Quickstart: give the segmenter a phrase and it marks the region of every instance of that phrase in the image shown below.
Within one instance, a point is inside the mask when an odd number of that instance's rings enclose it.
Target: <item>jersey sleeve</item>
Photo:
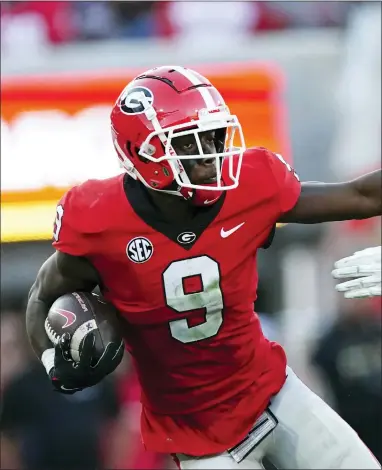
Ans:
[[[90,254],[90,243],[87,236],[81,228],[85,214],[79,203],[76,199],[76,188],[71,188],[61,199],[57,205],[56,210],[56,217],[54,222],[53,235],[53,246],[56,250],[75,256],[83,256],[85,257]]]
[[[301,185],[300,180],[294,169],[287,163],[281,155],[268,151],[267,152],[266,161],[272,178],[276,184],[276,202],[278,206],[280,216],[293,209],[297,202],[301,192]]]

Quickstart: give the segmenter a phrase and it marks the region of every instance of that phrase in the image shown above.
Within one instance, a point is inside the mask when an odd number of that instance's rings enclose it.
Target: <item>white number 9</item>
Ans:
[[[179,313],[182,313],[204,308],[206,311],[206,321],[202,324],[190,327],[186,318],[170,321],[169,325],[172,337],[183,343],[189,343],[198,341],[213,337],[217,334],[223,322],[223,298],[220,286],[220,275],[218,263],[214,260],[206,256],[199,256],[199,257],[175,261],[169,265],[167,269],[163,272],[163,280],[165,295],[167,306]],[[184,286],[184,279],[193,276],[199,276],[202,287],[200,292],[189,293],[185,293]]]
[[[59,235],[61,228],[62,224],[62,220],[64,212],[63,206],[62,205],[58,205],[56,209],[56,217],[54,225],[53,237],[55,241],[58,241]]]

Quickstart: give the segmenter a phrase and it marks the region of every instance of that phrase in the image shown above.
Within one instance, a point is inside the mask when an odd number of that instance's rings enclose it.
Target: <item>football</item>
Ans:
[[[97,294],[85,292],[73,292],[60,297],[52,304],[45,322],[45,330],[51,342],[56,345],[64,333],[68,332],[71,338],[70,347],[71,356],[74,361],[78,362],[83,341],[87,334],[93,332],[95,336],[95,349],[94,362],[96,363],[102,355],[109,343],[114,343],[119,346],[123,340],[120,330],[118,316],[118,311],[109,303]]]

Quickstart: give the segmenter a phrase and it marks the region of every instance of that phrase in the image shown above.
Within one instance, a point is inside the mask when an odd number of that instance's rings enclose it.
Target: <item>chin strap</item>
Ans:
[[[211,191],[209,190],[202,190],[198,189],[200,190],[195,190],[195,193],[192,199],[192,203],[196,206],[203,206],[203,207],[211,205],[218,201],[218,199],[222,196],[223,192],[222,190]]]
[[[180,188],[179,191],[183,198],[189,201],[193,205],[203,207],[213,204],[218,200],[223,193],[223,190],[210,190],[198,189]],[[213,187],[216,185],[213,183],[205,186]]]

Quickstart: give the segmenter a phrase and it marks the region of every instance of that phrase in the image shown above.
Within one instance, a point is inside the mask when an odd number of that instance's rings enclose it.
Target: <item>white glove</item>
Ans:
[[[332,271],[332,275],[335,279],[354,278],[354,279],[343,282],[336,285],[336,290],[344,293],[344,298],[361,298],[366,297],[381,296],[381,257],[382,255],[381,246],[359,250],[351,256],[341,259],[334,264],[335,269]]]

